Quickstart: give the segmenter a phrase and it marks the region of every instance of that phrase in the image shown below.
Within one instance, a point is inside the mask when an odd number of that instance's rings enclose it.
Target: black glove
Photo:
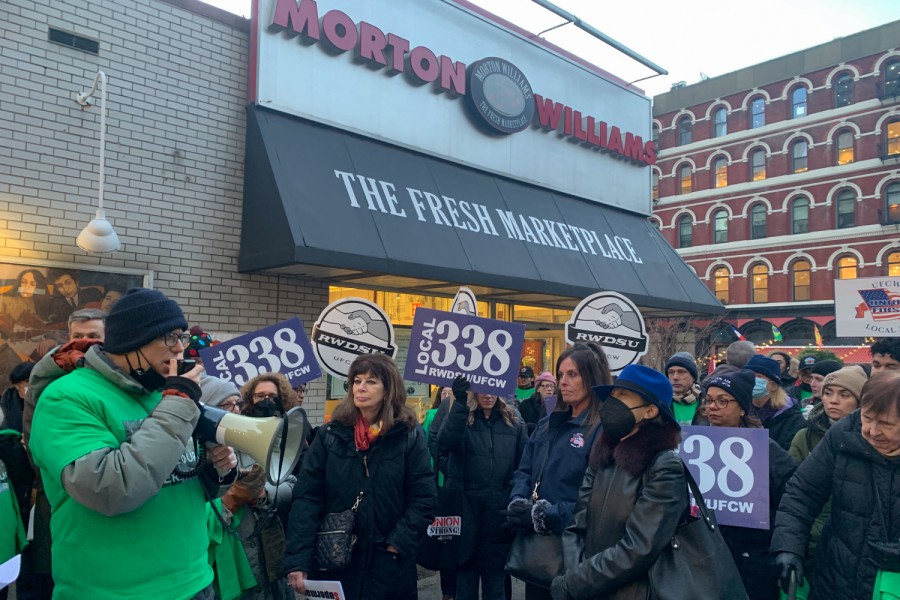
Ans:
[[[570,597],[567,590],[564,576],[557,576],[552,580],[550,592],[551,594],[552,600],[569,600]]]
[[[455,399],[466,402],[467,398],[467,392],[470,386],[468,379],[463,375],[459,375],[454,380],[451,387]]]
[[[531,515],[532,509],[532,503],[525,498],[518,497],[513,499],[509,504],[505,513],[508,523],[514,528],[518,530],[531,531],[533,528]]]
[[[790,575],[792,569],[796,574],[796,583],[799,586],[803,580],[804,570],[802,557],[791,552],[780,552],[775,555],[774,561],[779,571],[779,579],[782,590],[787,594],[790,583]]]

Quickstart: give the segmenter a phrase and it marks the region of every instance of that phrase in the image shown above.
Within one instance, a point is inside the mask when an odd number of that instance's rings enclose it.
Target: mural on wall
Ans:
[[[67,320],[73,311],[87,308],[93,308],[107,311],[128,288],[145,285],[145,274],[97,271],[79,266],[15,263],[0,262],[0,333],[6,334],[10,346],[24,360],[34,360],[67,339]]]

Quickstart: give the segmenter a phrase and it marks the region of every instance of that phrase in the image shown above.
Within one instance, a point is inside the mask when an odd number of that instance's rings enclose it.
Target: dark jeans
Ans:
[[[481,600],[506,600],[505,583],[505,573],[501,571],[486,573],[481,573],[471,570],[462,570],[457,573],[456,592],[455,600],[479,600],[479,579],[481,584]]]
[[[442,595],[451,597],[455,597],[456,593],[456,585],[457,571],[444,569],[440,571],[440,584]]]
[[[215,600],[215,594],[212,583],[210,585],[199,592],[192,597],[191,600]]]
[[[549,589],[526,583],[525,586],[525,600],[553,600]]]

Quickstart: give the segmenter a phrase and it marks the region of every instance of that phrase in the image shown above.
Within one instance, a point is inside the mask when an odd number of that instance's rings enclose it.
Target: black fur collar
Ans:
[[[675,449],[680,442],[680,427],[676,424],[668,421],[662,424],[647,423],[633,436],[621,442],[612,441],[603,431],[591,450],[590,465],[596,469],[600,469],[614,462],[633,477],[643,474],[657,454],[664,450]]]

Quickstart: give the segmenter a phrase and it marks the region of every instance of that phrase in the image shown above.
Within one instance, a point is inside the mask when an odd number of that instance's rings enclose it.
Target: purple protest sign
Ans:
[[[461,374],[468,377],[472,391],[506,396],[515,393],[517,372],[524,340],[525,326],[521,324],[422,308],[418,308],[415,313],[404,374],[406,380],[442,385],[450,385],[456,376]]]
[[[721,427],[685,426],[682,431],[682,443],[678,451],[696,480],[708,507],[715,510],[719,524],[769,530],[769,445],[768,430],[760,429]]]
[[[279,372],[285,375],[293,386],[313,380],[321,375],[321,369],[313,353],[312,347],[299,318],[296,317],[279,323],[210,347],[200,350],[199,355],[209,374],[234,383],[240,386],[259,374],[266,372]]]

